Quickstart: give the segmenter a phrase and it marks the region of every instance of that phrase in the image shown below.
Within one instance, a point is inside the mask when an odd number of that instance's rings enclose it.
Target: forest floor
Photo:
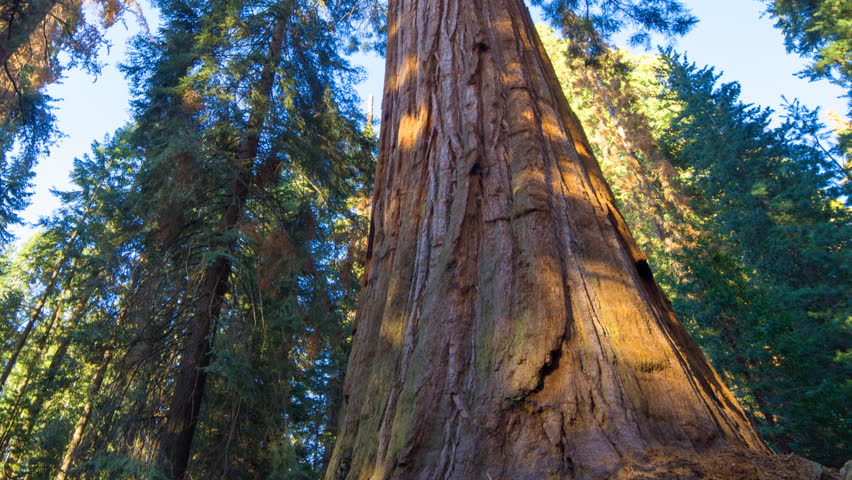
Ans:
[[[645,458],[637,459],[625,466],[618,474],[617,480],[796,480],[841,480],[841,475],[835,470],[793,455],[760,455],[750,452],[731,449],[705,454],[697,454],[677,450],[657,448],[650,450]]]

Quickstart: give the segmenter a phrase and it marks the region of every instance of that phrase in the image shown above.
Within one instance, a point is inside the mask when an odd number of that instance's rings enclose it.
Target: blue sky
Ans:
[[[739,81],[742,86],[742,97],[744,101],[778,109],[782,102],[781,96],[796,98],[809,107],[822,107],[823,113],[830,108],[841,113],[845,112],[845,101],[838,98],[844,93],[841,89],[826,82],[812,83],[794,76],[807,64],[800,57],[786,54],[781,33],[773,27],[771,19],[763,15],[764,2],[756,0],[683,0],[700,22],[690,33],[676,41],[675,48],[700,65],[711,65],[724,74],[723,81]],[[47,92],[54,97],[59,128],[65,135],[37,167],[32,204],[22,215],[26,222],[34,222],[52,212],[59,204],[49,190],[69,188],[68,175],[74,158],[87,154],[93,141],[100,140],[130,120],[127,85],[117,67],[124,57],[126,39],[139,30],[132,19],[128,19],[126,25],[117,25],[107,34],[112,46],[102,59],[106,66],[97,79],[80,71],[69,71],[62,83],[51,86]],[[374,94],[376,110],[380,107],[383,61],[372,55],[357,55],[353,60],[364,65],[368,75],[358,90],[363,99]],[[23,225],[12,229],[20,239],[28,236],[34,231],[31,226]],[[155,18],[148,18],[149,23],[155,25]]]

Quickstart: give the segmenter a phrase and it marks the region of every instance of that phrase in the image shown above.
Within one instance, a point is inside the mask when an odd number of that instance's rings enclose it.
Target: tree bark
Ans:
[[[176,377],[173,397],[159,447],[159,465],[170,480],[183,480],[189,462],[193,437],[203,397],[206,380],[205,368],[209,366],[212,358],[209,336],[214,322],[222,308],[225,295],[229,289],[232,266],[228,256],[223,252],[204,271],[200,295],[189,337],[184,349]],[[274,28],[267,59],[257,84],[258,102],[253,109],[247,127],[246,135],[241,144],[234,179],[229,187],[228,202],[222,214],[219,227],[220,233],[224,234],[234,229],[240,222],[252,179],[252,166],[258,152],[261,131],[269,108],[269,100],[275,80],[275,64],[280,57],[283,44],[286,23],[284,19],[278,19]],[[232,250],[236,247],[232,243],[225,248]]]
[[[489,479],[608,478],[629,458],[657,445],[694,452],[731,446],[767,452],[739,405],[676,318],[621,217],[577,119],[568,106],[522,0],[390,0],[384,101],[368,265],[345,389],[340,433],[325,479]]]

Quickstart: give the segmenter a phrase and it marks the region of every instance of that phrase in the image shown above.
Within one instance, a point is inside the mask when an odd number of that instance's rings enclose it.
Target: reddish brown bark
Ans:
[[[766,451],[738,404],[673,314],[622,219],[580,127],[563,96],[522,0],[393,0],[389,2],[387,69],[369,261],[346,385],[340,433],[325,479],[485,479],[607,478],[632,456],[659,445],[693,452],[730,446]]]

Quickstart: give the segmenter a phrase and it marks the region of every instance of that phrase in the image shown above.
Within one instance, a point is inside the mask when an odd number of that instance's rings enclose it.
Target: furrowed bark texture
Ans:
[[[629,457],[656,445],[694,452],[727,446],[766,451],[738,404],[674,315],[628,231],[577,120],[563,96],[522,0],[391,0],[389,6],[389,35],[381,136],[368,267],[345,389],[340,433],[325,479],[522,479],[607,477]]]

